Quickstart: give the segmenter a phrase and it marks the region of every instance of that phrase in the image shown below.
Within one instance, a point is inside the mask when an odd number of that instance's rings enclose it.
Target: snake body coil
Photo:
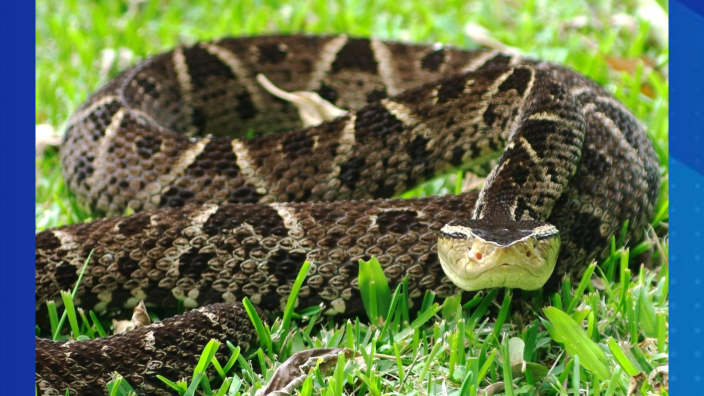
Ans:
[[[303,261],[313,264],[299,296],[299,306],[324,304],[326,313],[351,315],[363,311],[357,283],[357,260],[378,257],[392,288],[407,275],[412,299],[431,289],[443,298],[460,291],[443,273],[437,251],[438,236],[481,235],[498,240],[510,237],[512,225],[555,226],[561,242],[552,280],[583,270],[587,263],[608,253],[609,239],[629,219],[628,240],[638,241],[653,212],[660,187],[656,155],[640,123],[627,109],[596,83],[563,67],[489,51],[473,51],[340,37],[271,36],[229,39],[182,48],[149,59],[117,76],[87,101],[69,120],[62,149],[62,168],[71,190],[94,211],[116,216],[128,209],[139,212],[129,217],[114,217],[37,233],[36,240],[36,299],[38,312],[62,290],[72,288],[90,251],[94,254],[78,289],[76,302],[87,309],[132,308],[142,299],[149,306],[174,307],[180,299],[187,308],[240,300],[245,296],[265,310],[281,309]],[[168,353],[160,339],[150,344],[149,333],[179,345],[212,316],[206,309],[169,322],[169,332],[143,330],[101,340],[57,344],[37,339],[37,383],[43,394],[62,394],[67,386],[77,392],[99,391],[114,368],[145,393],[158,392],[152,379],[169,367],[191,366],[197,357]],[[311,91],[350,113],[317,126],[301,129],[297,109],[289,103],[272,97],[254,78],[261,73],[284,91]],[[482,190],[454,196],[403,199],[391,198],[424,180],[458,166],[488,176]],[[248,344],[253,331],[242,309],[231,303],[223,327],[229,337]],[[139,363],[126,370],[100,362],[100,349],[121,350]],[[91,367],[85,378],[62,371],[61,350],[72,367]],[[251,130],[264,135],[247,138]]]

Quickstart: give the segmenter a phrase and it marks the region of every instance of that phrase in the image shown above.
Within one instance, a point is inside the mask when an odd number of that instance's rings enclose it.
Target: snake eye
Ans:
[[[525,255],[527,256],[525,257],[531,257],[531,252],[529,251],[527,251]]]
[[[476,259],[481,260],[482,258],[482,254],[480,252],[476,252],[475,255]]]

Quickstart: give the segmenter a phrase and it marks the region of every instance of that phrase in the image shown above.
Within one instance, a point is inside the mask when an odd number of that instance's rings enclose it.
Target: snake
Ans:
[[[131,309],[143,300],[147,307],[186,307],[188,313],[118,335],[86,341],[36,340],[36,384],[41,395],[104,394],[112,371],[122,374],[140,394],[171,394],[155,375],[174,379],[190,375],[199,351],[211,337],[246,347],[257,342],[257,333],[239,302],[245,297],[266,313],[284,309],[300,268],[306,260],[311,265],[297,297],[296,307],[321,306],[325,314],[352,316],[365,312],[358,284],[359,260],[377,259],[392,289],[407,278],[409,301],[417,303],[428,290],[443,298],[464,291],[501,287],[537,289],[583,271],[593,261],[608,256],[612,234],[632,242],[642,239],[657,204],[661,177],[657,157],[642,123],[604,87],[569,68],[549,62],[488,49],[470,50],[435,44],[420,44],[345,36],[277,35],[227,38],[185,46],[149,58],[117,75],[89,97],[67,120],[61,150],[61,167],[67,186],[81,204],[103,219],[46,230],[36,233],[36,320],[46,316],[46,301],[61,301],[60,292],[76,286],[75,305],[98,312]],[[401,193],[436,176],[459,170],[485,177],[483,187],[458,194],[403,198]],[[316,125],[302,126],[303,109],[267,90],[258,75],[277,88],[340,110]]]

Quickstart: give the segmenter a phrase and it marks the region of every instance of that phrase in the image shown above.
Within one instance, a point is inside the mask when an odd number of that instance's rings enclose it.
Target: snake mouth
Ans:
[[[498,287],[518,288],[526,290],[535,290],[543,286],[551,276],[556,263],[560,244],[559,233],[556,228],[546,223],[530,222],[518,222],[514,225],[505,225],[495,230],[488,228],[475,228],[482,223],[474,224],[469,222],[462,225],[452,224],[444,227],[438,240],[438,256],[444,271],[450,280],[462,289],[471,291]],[[501,236],[503,232],[511,237]]]

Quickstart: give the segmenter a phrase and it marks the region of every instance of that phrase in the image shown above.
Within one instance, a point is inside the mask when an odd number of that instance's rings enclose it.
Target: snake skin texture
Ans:
[[[323,303],[326,314],[354,315],[363,312],[357,281],[358,260],[378,257],[392,288],[408,275],[412,299],[431,289],[442,298],[460,291],[443,274],[435,248],[439,230],[449,222],[472,218],[503,222],[533,220],[550,222],[560,230],[562,244],[553,279],[581,272],[588,263],[608,253],[609,239],[629,219],[628,241],[639,241],[654,210],[659,190],[659,170],[655,153],[642,125],[620,102],[593,81],[561,66],[488,51],[475,51],[336,36],[265,36],[228,39],[186,47],[155,56],[120,74],[95,94],[69,119],[61,153],[63,171],[69,186],[81,202],[98,214],[119,215],[128,210],[138,213],[43,231],[36,235],[36,300],[39,319],[47,299],[60,301],[59,292],[73,287],[90,251],[94,253],[78,289],[76,303],[94,311],[131,308],[143,299],[148,307],[175,307],[180,299],[188,309],[221,302],[232,304],[246,296],[264,310],[277,311],[286,303],[293,282],[304,259],[312,264],[298,299],[299,307]],[[60,350],[74,366],[89,367],[73,351],[98,354],[97,348],[132,348],[134,362],[144,362],[146,329],[98,341],[62,343],[37,340],[37,383],[42,394],[62,394],[67,386],[82,394],[99,393],[109,371],[84,377],[63,371]],[[296,107],[272,96],[254,80],[259,72],[285,91],[313,91],[349,114],[302,130]],[[488,177],[482,190],[454,196],[407,199],[392,198],[422,181],[457,167]],[[144,394],[158,391],[151,377],[161,372],[146,363],[135,363],[133,373]],[[236,323],[233,338],[246,344],[252,331],[242,310],[230,308],[226,323]],[[186,316],[169,324],[196,331],[205,319],[189,321]],[[174,355],[166,355],[164,366],[185,367]],[[183,331],[175,328],[167,340],[178,346]]]
[[[36,372],[38,388],[45,394],[64,395],[67,388],[72,395],[105,394],[107,390],[106,384],[110,379],[110,373],[119,371],[140,394],[171,394],[163,390],[165,384],[155,376],[159,374],[173,380],[181,379],[184,373],[192,373],[203,349],[211,339],[219,340],[223,346],[215,356],[219,361],[227,361],[229,348],[224,347],[226,341],[233,342],[244,350],[251,345],[258,344],[257,334],[242,304],[217,303],[163,321],[113,336],[85,341],[53,341],[36,338],[36,358],[38,362]],[[260,314],[261,320],[266,320],[266,316]]]

